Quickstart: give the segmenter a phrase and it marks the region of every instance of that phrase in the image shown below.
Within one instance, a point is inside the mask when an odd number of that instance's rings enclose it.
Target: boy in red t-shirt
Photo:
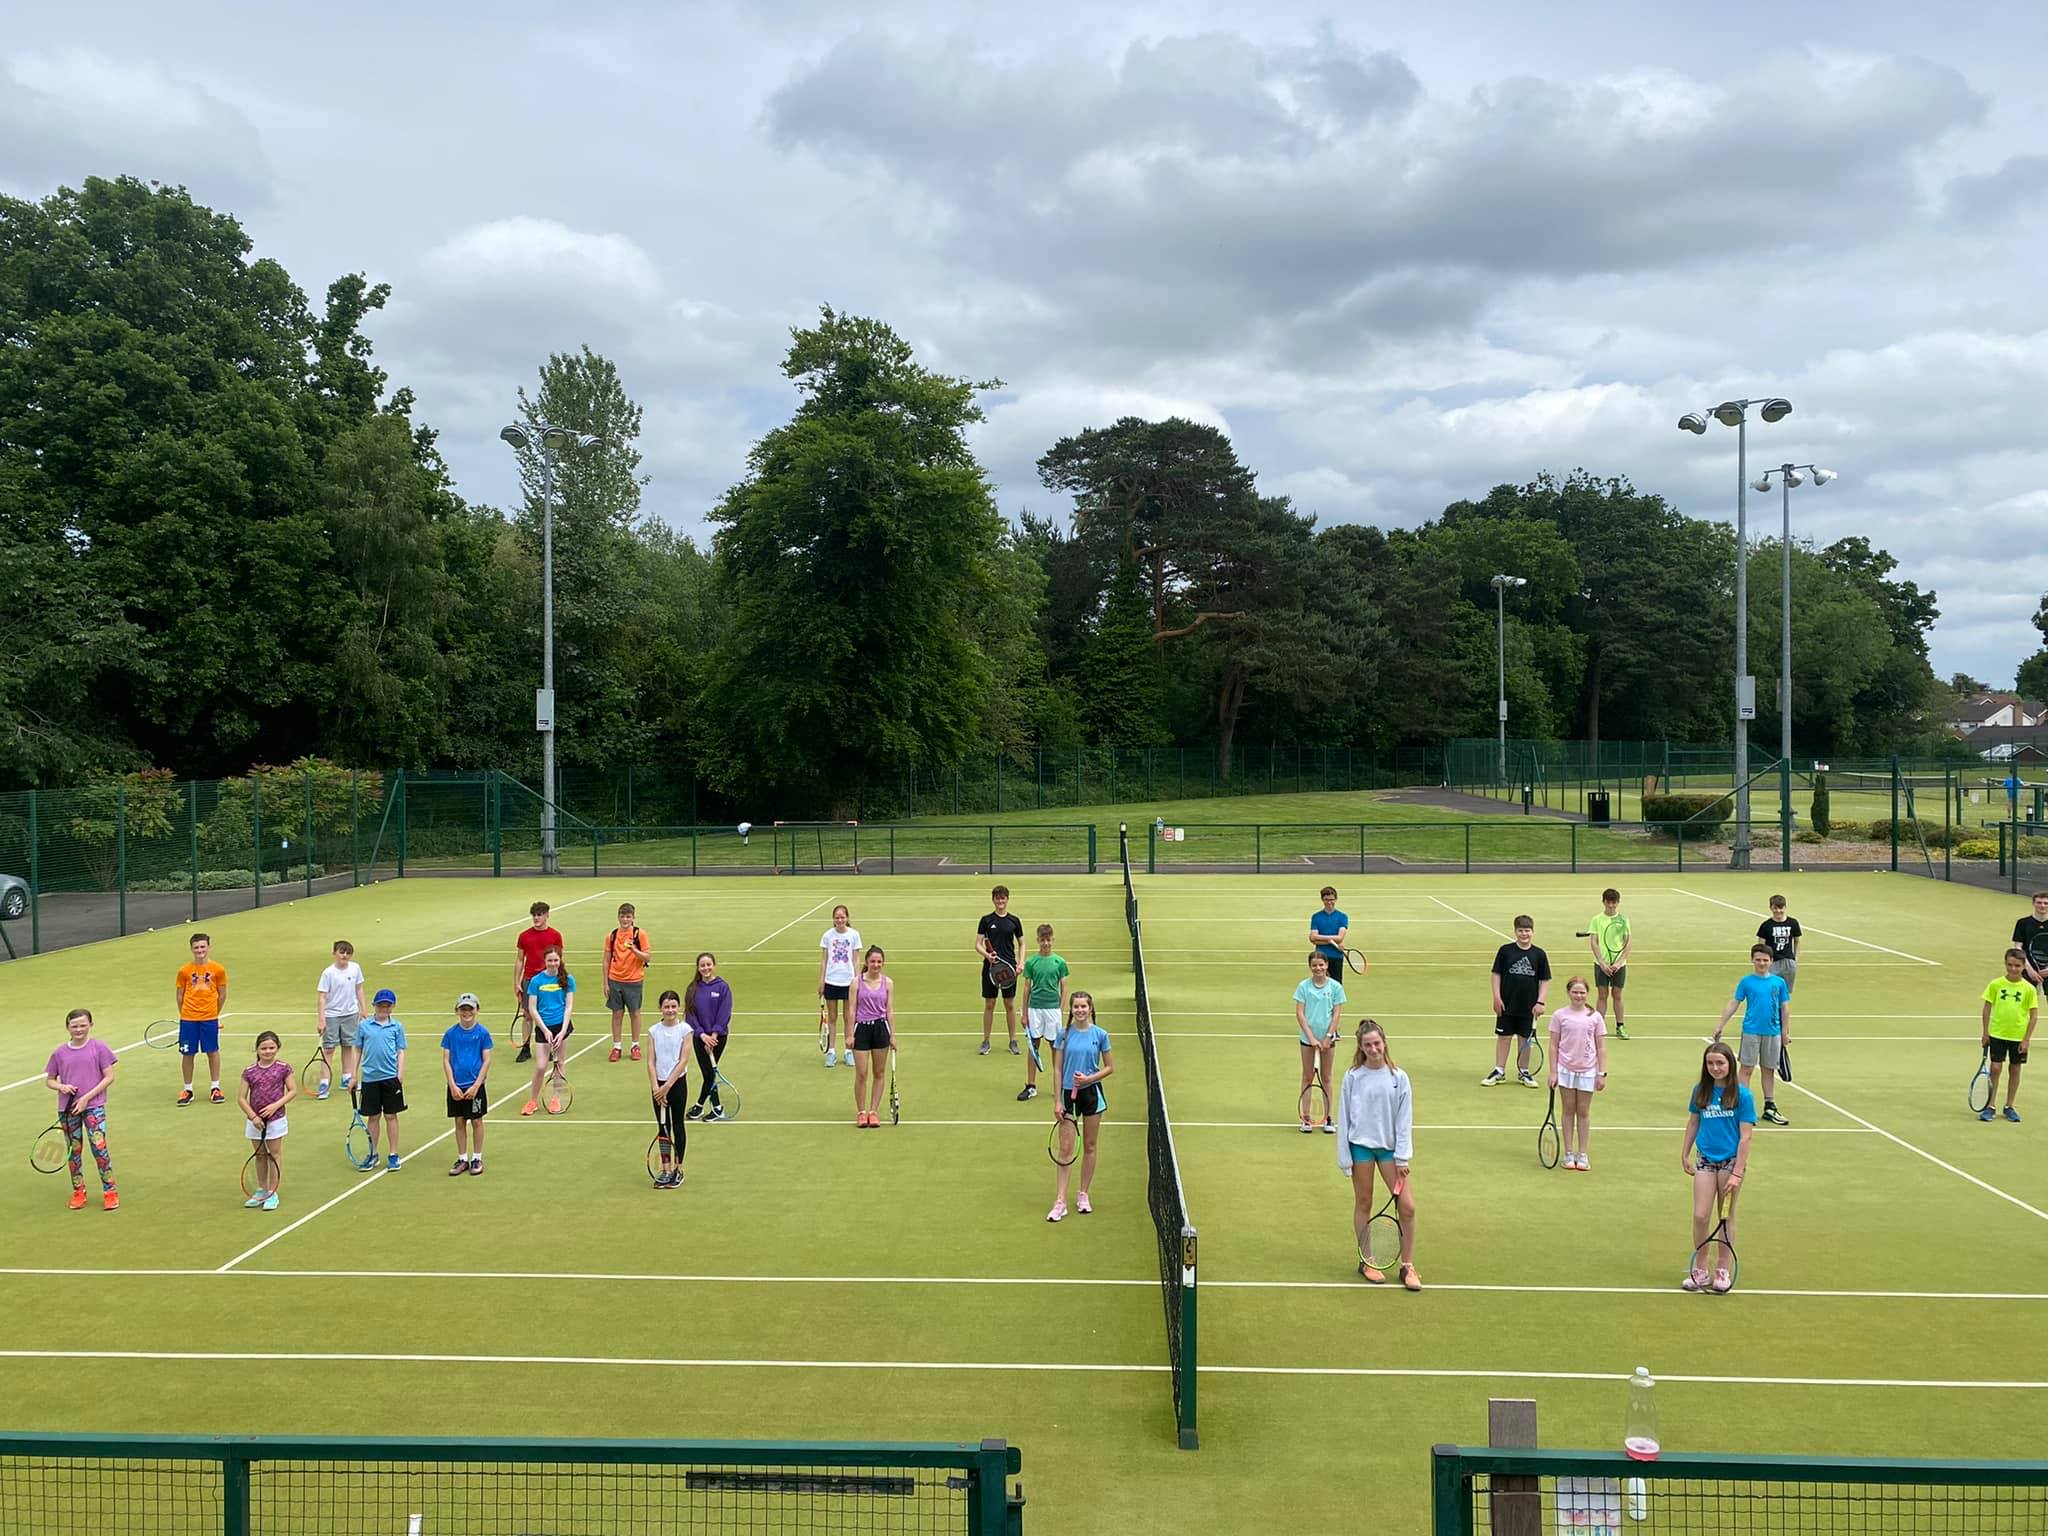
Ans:
[[[526,1008],[527,986],[532,977],[544,970],[546,952],[564,948],[563,936],[549,923],[550,906],[544,901],[535,901],[530,908],[530,926],[517,935],[515,967],[515,1017],[513,1031],[520,1044],[515,1060],[522,1062],[531,1060],[530,1025]]]

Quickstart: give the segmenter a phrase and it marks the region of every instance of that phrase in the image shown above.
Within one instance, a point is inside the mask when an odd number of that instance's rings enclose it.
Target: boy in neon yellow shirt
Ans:
[[[1591,920],[1588,931],[1597,987],[1596,1008],[1612,1026],[1618,1039],[1626,1040],[1623,997],[1628,956],[1632,947],[1632,937],[1628,919],[1619,913],[1621,898],[1619,890],[1610,886],[1602,892],[1603,912]]]
[[[1983,994],[1982,1020],[1982,1045],[1989,1054],[1990,1089],[1984,1109],[1979,1114],[1980,1121],[1993,1121],[2002,1067],[2009,1059],[2012,1070],[2006,1080],[2003,1118],[2016,1124],[2021,1119],[2014,1106],[2020,1076],[2038,1017],[2038,994],[2034,985],[2023,975],[2027,957],[2018,947],[2006,951],[2004,976],[1988,984]]]

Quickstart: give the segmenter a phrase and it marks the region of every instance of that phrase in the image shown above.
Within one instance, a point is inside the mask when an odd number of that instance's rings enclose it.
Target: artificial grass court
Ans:
[[[933,1439],[1003,1436],[1021,1447],[1031,1526],[1228,1531],[1372,1509],[1374,1529],[1422,1529],[1429,1444],[1483,1441],[1488,1396],[1535,1396],[1546,1445],[1612,1447],[1620,1437],[1627,1370],[1644,1362],[1662,1377],[1664,1445],[1675,1450],[2027,1456],[2048,1416],[2048,1088],[2022,1092],[2023,1125],[1980,1124],[1964,1110],[1978,1003],[2020,906],[2007,896],[1878,874],[1623,879],[1634,932],[1628,1042],[1613,1041],[1586,1175],[1541,1170],[1533,1147],[1544,1094],[1478,1083],[1492,1056],[1485,969],[1516,911],[1531,912],[1562,989],[1607,876],[1336,880],[1372,969],[1347,1013],[1379,1017],[1416,1086],[1420,1296],[1359,1282],[1332,1139],[1296,1131],[1291,1009],[1317,878],[1163,876],[1139,881],[1154,1022],[1200,1258],[1201,1451],[1175,1450],[1153,1235],[1145,1206],[1142,1092],[1119,878],[1102,878],[1009,878],[1026,930],[1046,919],[1118,1046],[1094,1215],[1050,1226],[1045,1102],[1018,1104],[1019,1059],[981,1056],[972,938],[986,879],[410,881],[208,921],[231,985],[223,1075],[237,1074],[260,1027],[279,1026],[294,1064],[308,1053],[314,983],[333,937],[353,938],[372,986],[393,985],[412,1041],[404,1171],[364,1176],[342,1161],[346,1099],[294,1106],[281,1211],[243,1211],[236,1180],[246,1148],[233,1106],[175,1109],[176,1058],[134,1044],[167,1006],[185,931],[168,930],[0,966],[0,1134],[20,1150],[0,1179],[0,1345],[16,1429],[221,1432]],[[1682,1294],[1689,1185],[1676,1167],[1683,1100],[1771,889],[1785,888],[1807,933],[1791,1028],[1799,1085],[1781,1095],[1791,1128],[1759,1127],[1738,1230],[1741,1288],[1726,1298]],[[737,1002],[726,1071],[745,1095],[741,1122],[692,1128],[683,1190],[649,1188],[644,1066],[606,1063],[595,953],[618,900],[633,899],[657,949],[647,991],[680,983],[697,949],[716,950]],[[502,1036],[512,937],[536,894],[552,900],[582,982],[571,1114],[522,1122],[509,1050],[496,1063],[485,1177],[450,1180],[434,1045],[457,991],[477,989]],[[835,899],[889,955],[900,993],[902,1127],[855,1131],[847,1071],[821,1069],[815,1043],[816,944]],[[122,1054],[108,1124],[123,1208],[73,1212],[22,1155],[50,1112],[39,1069],[79,1001]]]

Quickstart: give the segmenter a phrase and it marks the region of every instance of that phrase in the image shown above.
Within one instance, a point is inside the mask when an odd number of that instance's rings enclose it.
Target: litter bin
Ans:
[[[1611,806],[1610,793],[1604,790],[1596,790],[1588,793],[1586,797],[1586,808],[1588,824],[1607,827],[1611,821]]]

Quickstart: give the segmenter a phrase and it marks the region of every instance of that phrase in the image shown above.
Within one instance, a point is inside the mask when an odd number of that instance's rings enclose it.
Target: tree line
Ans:
[[[611,361],[587,348],[548,356],[516,413],[603,437],[604,450],[560,461],[555,504],[557,742],[567,766],[689,763],[710,792],[825,815],[854,787],[906,769],[943,773],[970,750],[1183,744],[1312,743],[1382,750],[1494,730],[1496,573],[1526,578],[1506,599],[1507,698],[1517,736],[1725,740],[1731,723],[1733,533],[1610,475],[1545,476],[1449,506],[1412,529],[1330,524],[1269,493],[1220,431],[1185,420],[1122,419],[1061,438],[1037,462],[1047,504],[1006,519],[969,440],[996,381],[936,374],[882,321],[825,310],[793,335],[781,368],[799,402],[749,453],[743,476],[707,514],[716,529],[705,549],[642,507],[641,412]],[[274,260],[255,258],[239,222],[172,189],[122,178],[0,204],[0,559],[12,576],[12,636],[0,655],[0,778],[8,786],[65,783],[151,764],[206,777],[311,755],[361,767],[538,766],[532,707],[540,657],[541,464],[523,449],[521,503],[505,510],[464,500],[409,389],[392,388],[363,329],[390,291],[358,274],[333,280],[317,307]],[[1863,538],[1794,552],[1795,739],[1802,752],[1875,753],[1931,744],[1942,693],[1926,659],[1936,602]],[[1752,667],[1767,680],[1777,669],[1778,548],[1768,541],[1751,552]],[[1775,735],[1776,688],[1765,683],[1757,729]]]

